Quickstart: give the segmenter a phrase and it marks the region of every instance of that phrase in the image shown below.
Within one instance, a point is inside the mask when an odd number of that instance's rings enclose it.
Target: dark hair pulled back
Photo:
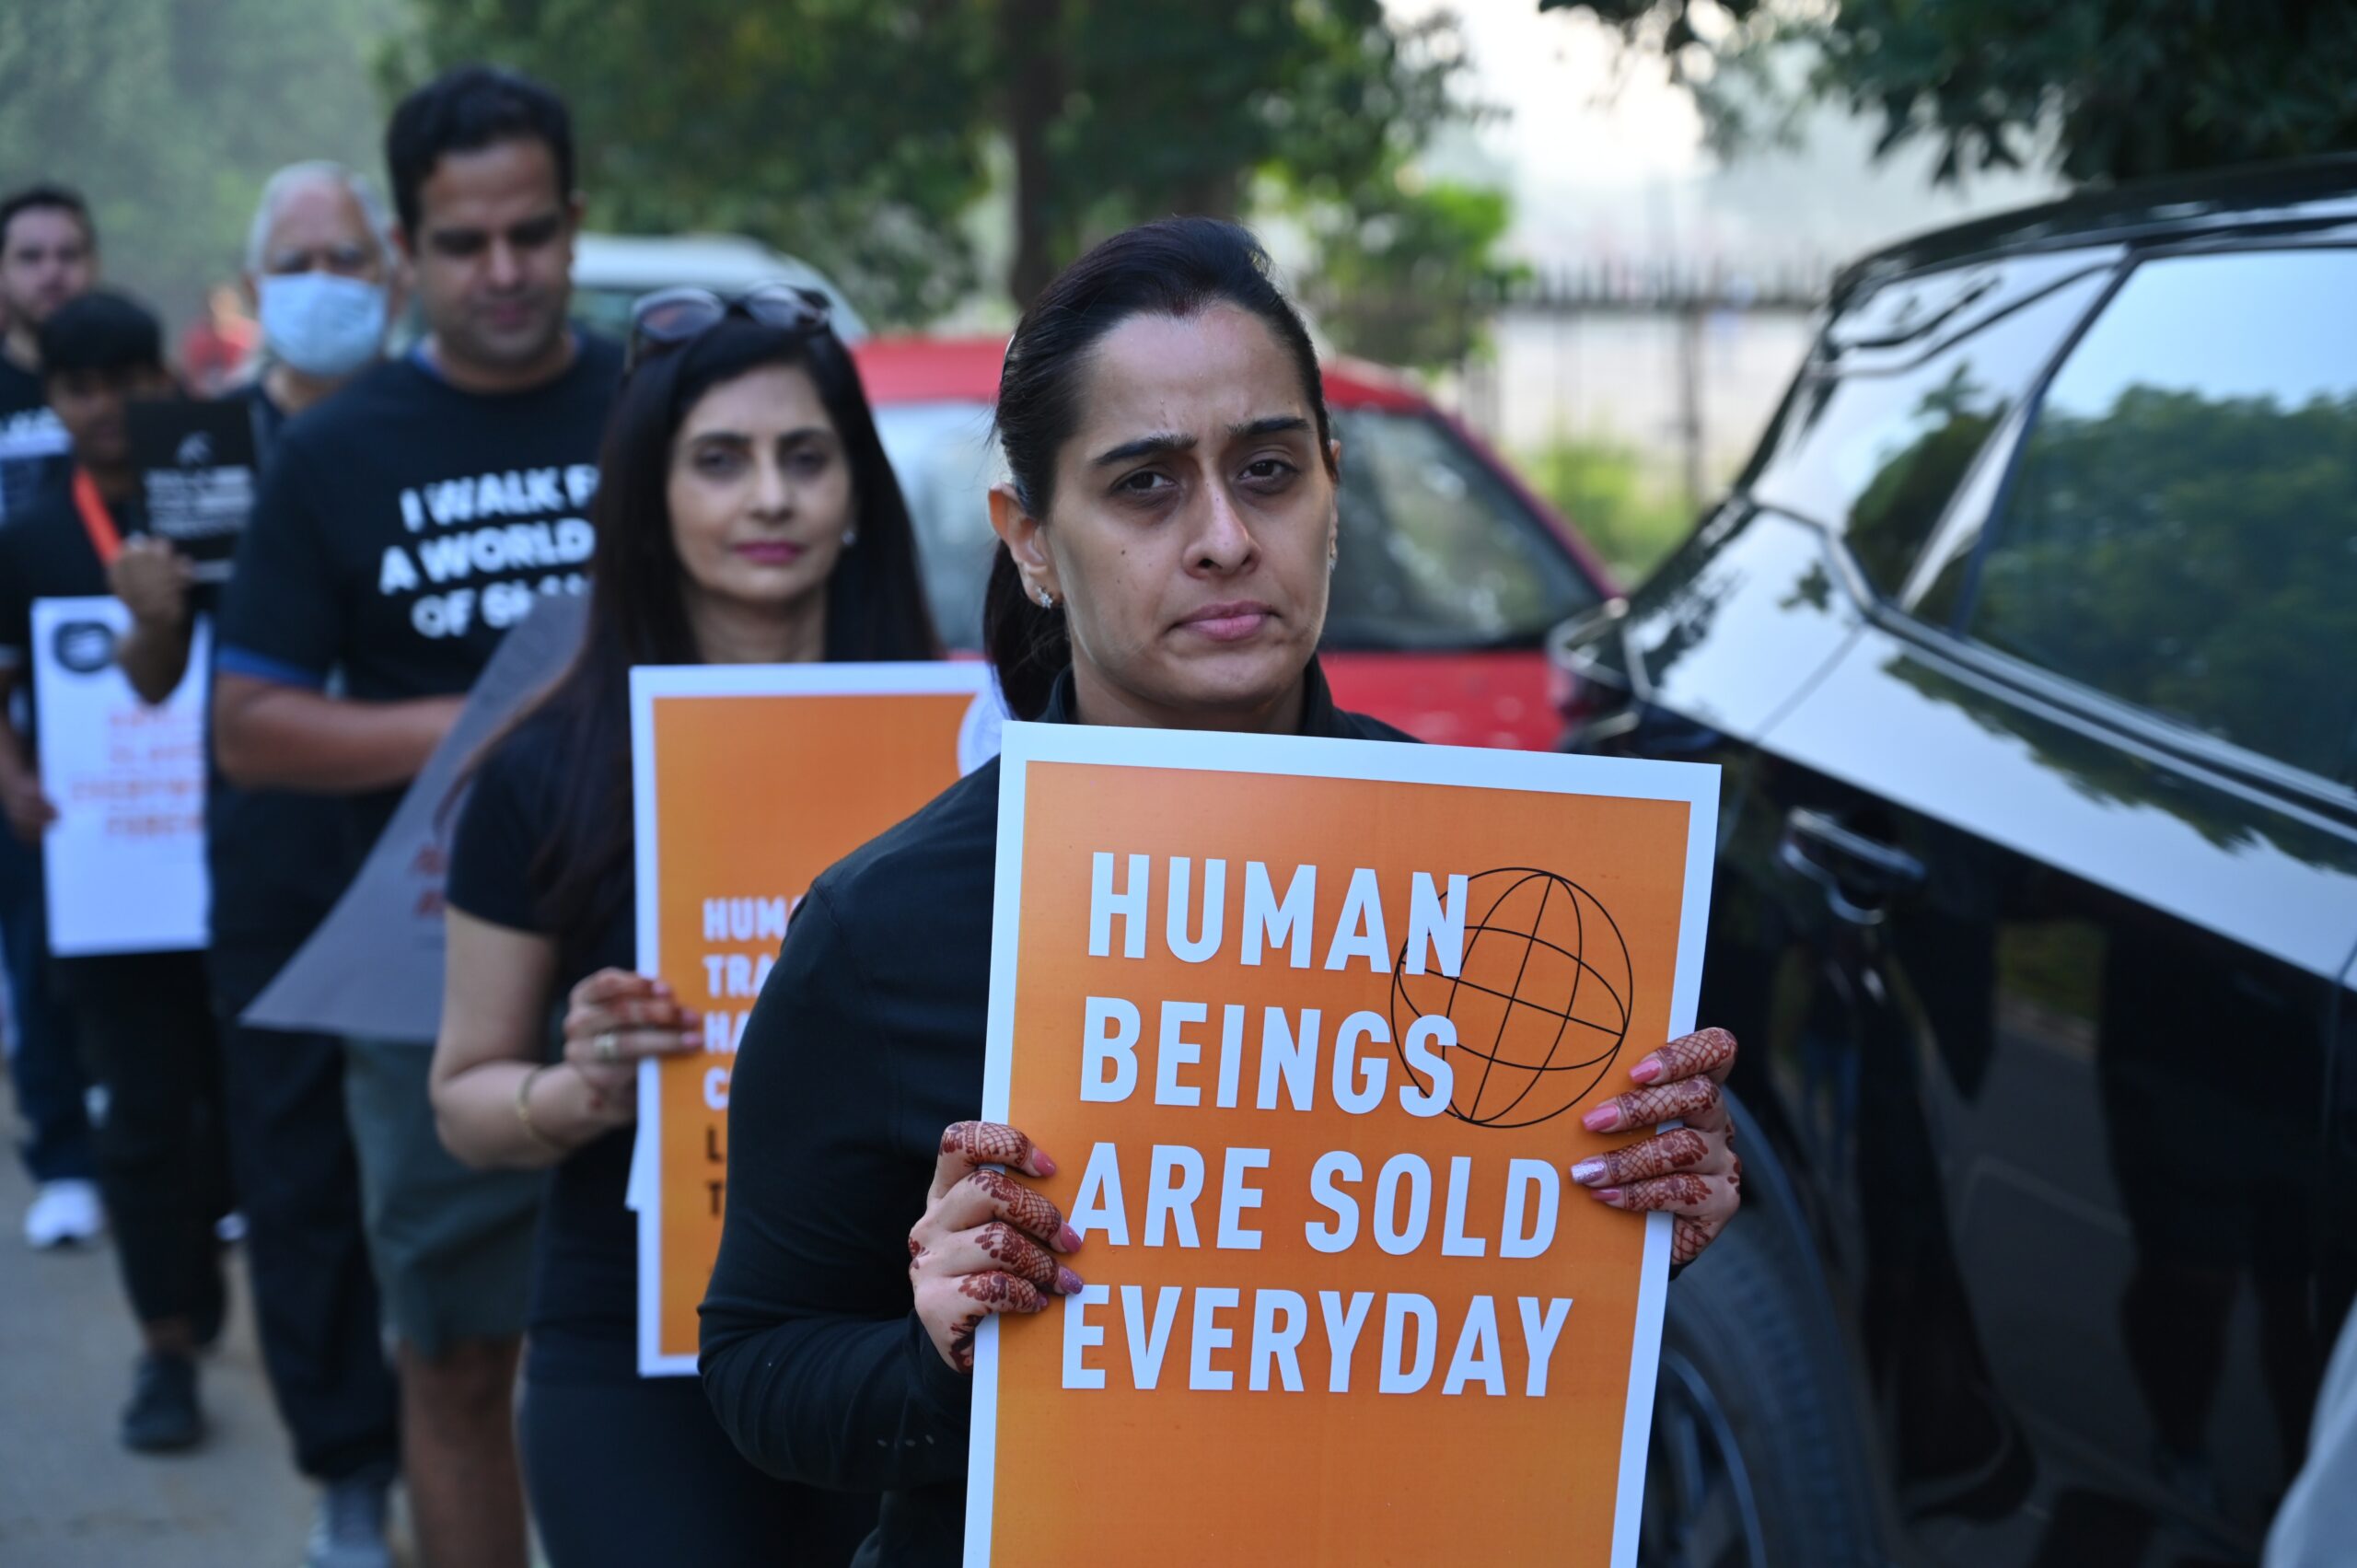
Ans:
[[[1058,275],[1023,315],[1007,349],[996,405],[995,426],[1016,494],[1028,515],[1043,520],[1052,504],[1056,456],[1077,427],[1090,353],[1106,334],[1132,316],[1150,314],[1184,319],[1219,303],[1245,310],[1264,321],[1295,361],[1323,451],[1331,436],[1316,353],[1301,317],[1272,279],[1271,260],[1256,238],[1239,225],[1203,217],[1171,217],[1135,226],[1097,245]],[[995,554],[984,596],[983,641],[1013,714],[1033,719],[1044,709],[1053,684],[1071,658],[1063,611],[1041,607],[1028,598],[1011,554],[1002,543]]]

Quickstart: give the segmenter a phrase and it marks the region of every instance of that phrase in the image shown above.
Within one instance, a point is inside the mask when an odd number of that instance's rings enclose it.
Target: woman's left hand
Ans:
[[[1624,1093],[1585,1113],[1582,1122],[1590,1132],[1615,1132],[1682,1120],[1678,1129],[1607,1151],[1572,1167],[1572,1179],[1610,1206],[1638,1212],[1665,1211],[1676,1215],[1671,1255],[1674,1267],[1690,1262],[1713,1242],[1740,1206],[1741,1162],[1733,1150],[1733,1128],[1721,1091],[1738,1051],[1736,1040],[1728,1031],[1713,1027],[1680,1039],[1644,1057],[1629,1074],[1643,1087]]]

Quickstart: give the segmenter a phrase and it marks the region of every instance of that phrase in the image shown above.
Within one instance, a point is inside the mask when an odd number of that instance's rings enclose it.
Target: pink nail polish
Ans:
[[[1608,1162],[1602,1156],[1594,1156],[1579,1162],[1570,1169],[1571,1179],[1581,1186],[1591,1186],[1605,1179],[1608,1171]]]
[[[1059,1249],[1068,1253],[1078,1249],[1082,1243],[1082,1238],[1079,1233],[1068,1224],[1061,1231],[1059,1237]]]
[[[1620,1190],[1616,1188],[1592,1189],[1592,1196],[1599,1202],[1608,1204],[1617,1203],[1622,1195]]]
[[[1085,1282],[1074,1272],[1067,1268],[1059,1268],[1057,1288],[1059,1293],[1068,1296],[1077,1295],[1084,1286]]]
[[[1590,1132],[1606,1132],[1615,1130],[1619,1124],[1620,1111],[1616,1106],[1607,1105],[1593,1109],[1582,1116],[1582,1125]]]
[[[1650,1085],[1659,1078],[1663,1070],[1661,1063],[1655,1057],[1648,1056],[1632,1068],[1630,1074],[1632,1080],[1643,1085]]]
[[[1043,1177],[1051,1177],[1056,1174],[1059,1167],[1054,1160],[1044,1152],[1035,1148],[1033,1152],[1033,1164],[1039,1174]]]

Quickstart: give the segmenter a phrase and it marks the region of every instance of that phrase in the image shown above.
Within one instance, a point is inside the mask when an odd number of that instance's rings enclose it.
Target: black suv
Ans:
[[[1724,807],[1701,1016],[1738,1031],[1746,1214],[1671,1294],[1644,1553],[1653,1568],[1842,1568],[1882,1562],[1957,1568],[2192,1568],[2252,1562],[2301,1453],[2321,1367],[2357,1280],[2357,158],[2121,190],[1951,229],[1866,259],[1839,280],[1823,332],[1735,493],[1632,598],[1563,627],[1554,641],[1581,749],[1721,763]]]

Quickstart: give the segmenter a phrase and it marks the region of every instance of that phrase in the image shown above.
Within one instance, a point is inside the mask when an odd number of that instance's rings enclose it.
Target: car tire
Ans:
[[[1762,1215],[1738,1220],[1669,1288],[1649,1454],[1639,1561],[1642,1568],[1875,1568],[1882,1563],[1844,1370],[1821,1310],[1813,1306],[1794,1259],[1784,1254],[1784,1231]]]

